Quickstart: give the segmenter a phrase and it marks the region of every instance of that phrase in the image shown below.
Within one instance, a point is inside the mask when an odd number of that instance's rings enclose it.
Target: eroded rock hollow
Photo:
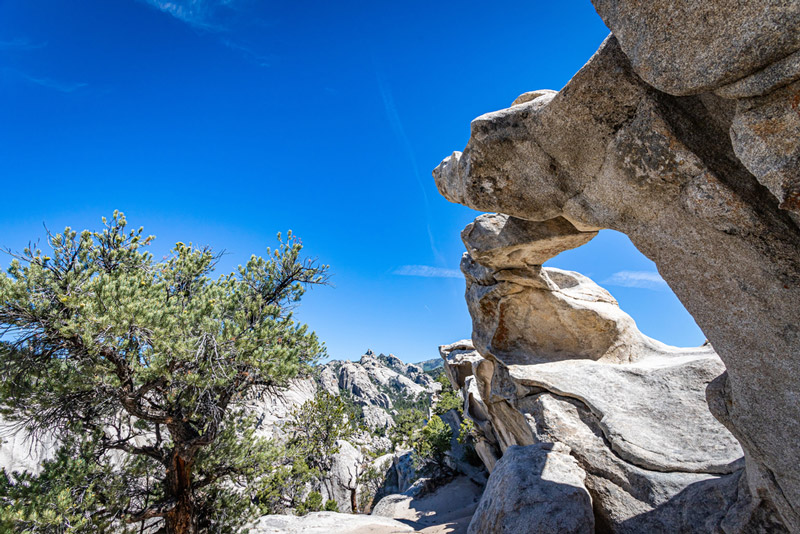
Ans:
[[[642,504],[603,508],[598,516],[615,531],[644,532],[622,528],[636,518],[672,507],[675,515],[704,506],[710,509],[690,532],[738,532],[800,530],[800,261],[800,3],[776,0],[758,3],[677,1],[650,3],[596,0],[594,5],[613,33],[562,91],[529,91],[507,109],[475,118],[467,148],[445,159],[433,173],[439,190],[448,199],[476,209],[507,214],[484,216],[465,230],[467,299],[473,319],[477,362],[461,354],[474,370],[470,397],[484,400],[471,408],[477,421],[490,421],[496,440],[485,443],[482,454],[491,466],[506,446],[532,443],[558,426],[547,423],[567,413],[585,423],[585,440],[595,437],[612,463],[620,461],[648,473],[606,475]],[[590,240],[597,229],[621,230],[651,260],[714,346],[689,350],[671,349],[641,335],[605,291],[576,273],[540,268],[546,258]],[[637,493],[649,476],[664,477],[680,472],[683,482],[668,482],[672,490],[644,498]],[[742,445],[747,463],[744,477],[735,458],[736,442],[707,413],[708,408]],[[630,404],[613,396],[621,384],[634,384],[643,395]],[[595,501],[618,494],[589,477],[587,485]],[[687,394],[665,402],[651,397],[654,387]],[[684,423],[660,417],[685,408]],[[463,362],[451,369],[451,378],[467,368]],[[702,500],[690,493],[712,487]]]

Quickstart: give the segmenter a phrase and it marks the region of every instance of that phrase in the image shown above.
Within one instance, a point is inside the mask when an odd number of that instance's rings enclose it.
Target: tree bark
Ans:
[[[177,505],[166,517],[166,524],[167,534],[198,534],[195,498],[191,481],[191,475],[192,461],[186,460],[176,451],[173,456],[170,468],[167,473],[167,493],[177,501]]]

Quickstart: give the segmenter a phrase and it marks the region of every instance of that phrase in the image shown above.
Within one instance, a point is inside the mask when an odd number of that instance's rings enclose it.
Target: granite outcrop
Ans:
[[[800,442],[800,306],[800,103],[800,3],[774,0],[759,3],[675,1],[643,3],[630,0],[594,0],[596,10],[613,32],[589,61],[560,92],[546,90],[526,92],[509,107],[474,119],[467,148],[446,158],[433,173],[444,197],[482,211],[508,214],[514,221],[542,223],[541,232],[557,229],[566,244],[590,239],[597,230],[612,229],[625,233],[642,253],[655,262],[662,276],[699,324],[726,368],[706,387],[707,402],[714,416],[730,430],[743,447],[747,465],[742,485],[752,500],[774,510],[786,529],[800,533],[800,479],[796,443]],[[495,362],[511,365],[524,354],[557,357],[545,338],[534,352],[528,339],[504,345],[500,334]],[[500,270],[471,255],[473,279],[486,280],[493,270],[504,280],[520,279],[517,265]],[[588,359],[620,359],[606,337],[587,350]],[[624,326],[600,315],[597,320],[624,332]],[[477,331],[475,345],[484,357],[485,341]]]
[[[706,389],[726,369],[710,344],[693,348],[674,348],[643,335],[609,292],[579,273],[541,266],[551,255],[586,242],[586,235],[577,238],[575,227],[562,221],[533,222],[498,214],[480,215],[461,235],[468,250],[461,263],[467,284],[466,296],[473,323],[473,338],[440,347],[448,379],[463,392],[465,415],[474,421],[478,438],[476,451],[492,474],[470,530],[486,533],[502,514],[507,531],[548,532],[557,527],[565,532],[596,531],[632,534],[643,532],[750,532],[754,526],[776,525],[772,532],[784,532],[771,503],[752,496],[745,484],[743,451],[738,441],[712,414],[706,402]],[[556,522],[536,524],[531,518],[543,515]],[[502,488],[514,486],[513,499]]]

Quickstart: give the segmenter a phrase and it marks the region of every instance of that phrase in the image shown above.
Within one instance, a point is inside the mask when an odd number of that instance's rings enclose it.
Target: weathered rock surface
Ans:
[[[529,534],[534,533],[591,534],[595,532],[591,497],[584,485],[585,473],[563,444],[540,443],[523,447],[513,446],[507,449],[502,459],[497,463],[469,527],[468,534]]]
[[[376,354],[369,349],[358,362],[348,361],[333,361],[322,366],[320,370],[320,387],[334,395],[347,394],[355,403],[364,407],[366,424],[372,429],[385,428],[394,424],[390,414],[394,407],[393,399],[401,398],[411,400],[434,395],[440,391],[441,385],[419,367],[412,364],[406,364],[392,355]]]
[[[439,351],[441,356],[446,362],[444,369],[450,381],[454,388],[459,389],[463,388],[468,377],[473,376],[473,364],[478,362],[483,359],[475,350],[471,340],[462,340],[451,344],[440,346]]]
[[[407,491],[418,477],[417,471],[413,461],[412,451],[410,449],[405,451],[399,451],[395,454],[393,467],[397,477],[397,493],[403,493]]]
[[[497,317],[500,298],[471,304],[475,338],[490,340],[482,348],[485,358],[463,341],[440,349],[450,376],[467,374],[463,361],[470,361],[472,374],[464,379],[465,414],[474,421],[480,437],[475,450],[492,473],[486,494],[493,488],[491,481],[510,447],[546,443],[563,444],[585,472],[585,486],[592,495],[597,522],[607,532],[717,532],[730,511],[743,506],[747,509],[728,532],[747,532],[738,528],[761,510],[739,486],[743,467],[742,449],[732,435],[712,416],[705,401],[705,387],[725,370],[710,345],[690,350],[668,347],[639,333],[630,317],[620,310],[610,295],[586,277],[559,269],[543,268],[531,270],[547,289],[536,289],[511,315],[539,317],[539,303],[547,303],[551,314],[561,317],[561,323],[547,327],[547,350],[526,357],[524,352],[510,364],[494,354],[498,332],[505,339],[529,337],[525,346],[534,351],[538,337],[537,321],[525,321],[518,330],[504,323],[509,306]],[[569,354],[573,335],[583,339],[586,347],[614,346],[613,357],[597,356],[608,351],[585,351]],[[512,294],[526,290],[531,285],[497,281],[489,287]],[[598,328],[598,316],[614,319],[611,323],[625,328]],[[470,286],[477,284],[467,271],[468,299],[474,295]],[[495,319],[488,322],[477,310]],[[460,352],[450,357],[449,349]]]
[[[301,517],[282,515],[275,515],[263,516],[254,524],[249,529],[250,534],[394,534],[414,532],[413,528],[400,522],[384,517],[365,515],[357,515],[329,512],[314,512]]]
[[[800,9],[795,1],[778,0],[744,3],[733,0],[717,0],[713,2],[699,2],[688,0],[673,0],[669,2],[638,2],[631,0],[592,0],[598,13],[616,37],[637,74],[653,87],[668,93],[678,95],[706,92],[746,78],[790,57],[800,49]]]
[[[466,340],[439,348],[449,377],[463,392],[466,413],[475,423],[479,436],[476,450],[491,473],[485,499],[502,501],[508,497],[489,494],[504,485],[491,480],[508,476],[500,471],[513,447],[557,443],[560,452],[575,458],[593,502],[593,519],[602,531],[631,534],[643,532],[748,532],[769,525],[772,532],[783,532],[771,503],[754,498],[744,483],[742,448],[730,432],[713,417],[706,402],[706,390],[726,370],[711,346],[685,349],[671,347],[643,335],[610,294],[588,278],[577,273],[540,266],[550,256],[581,243],[573,224],[522,221],[501,214],[480,215],[461,235],[468,250],[461,265],[467,281],[466,298],[472,316],[475,351]],[[489,528],[494,516],[475,514],[475,529]],[[528,532],[549,532],[549,524]]]
[[[318,390],[318,386],[314,379],[309,378],[292,380],[287,388],[270,394],[265,393],[248,399],[247,404],[249,410],[257,415],[258,430],[257,435],[264,438],[281,438],[284,433],[283,427],[291,416],[293,410],[315,397]]]
[[[330,499],[336,501],[340,512],[353,513],[357,507],[357,493],[359,485],[359,476],[363,470],[364,458],[363,454],[347,441],[339,440],[336,444],[338,451],[334,454],[330,472],[326,474],[322,490],[323,500],[326,501]]]
[[[408,394],[422,394],[426,392],[430,393],[439,390],[439,386],[429,374],[425,373],[423,369],[417,365],[413,364],[406,364],[392,354],[386,355],[381,354],[376,356],[371,351],[361,358],[360,362],[365,368],[378,367],[383,367],[394,371],[398,376],[388,376],[383,382],[380,377],[385,376],[385,374],[375,373],[372,378],[385,386],[397,387],[398,382]],[[411,385],[412,383],[420,387],[417,388]]]
[[[800,466],[794,444],[800,442],[800,4],[781,0],[746,4],[725,1],[710,3],[684,1],[643,3],[628,0],[595,0],[596,9],[615,33],[560,92],[537,91],[518,100],[511,108],[477,117],[465,152],[448,156],[434,172],[439,191],[448,199],[483,211],[497,211],[525,220],[546,222],[548,228],[563,227],[566,220],[575,228],[563,231],[564,243],[584,233],[611,227],[628,235],[639,250],[655,262],[662,276],[697,321],[728,369],[708,391],[713,414],[731,430],[748,454],[747,478],[751,494],[774,505],[790,531],[800,531]],[[546,336],[539,352],[507,341],[504,350],[497,351],[507,364],[527,353],[531,357],[549,353]],[[493,285],[491,269],[467,259],[466,270],[478,286]],[[588,352],[605,359],[618,357],[602,338]],[[499,276],[506,280],[519,276],[515,266]],[[474,340],[483,353],[487,341],[479,336]],[[616,328],[620,324],[599,317],[600,323]],[[493,343],[503,349],[501,334]]]
[[[52,459],[57,443],[54,439],[47,437],[40,439],[35,439],[26,431],[15,424],[6,421],[0,418],[0,469],[4,469],[8,473],[23,471],[38,474],[41,470],[42,463],[48,459]]]

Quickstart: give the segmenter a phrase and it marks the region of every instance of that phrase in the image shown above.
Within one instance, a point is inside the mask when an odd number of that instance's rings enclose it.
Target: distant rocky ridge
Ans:
[[[394,425],[393,416],[397,402],[402,404],[429,399],[441,390],[441,385],[419,367],[412,364],[406,364],[393,355],[376,354],[369,349],[357,362],[345,360],[335,360],[322,365],[319,370],[319,386],[332,395],[345,394],[364,409],[365,422],[372,429]]]
[[[422,368],[424,372],[430,373],[438,369],[443,368],[443,364],[441,358],[435,358],[433,359],[427,360],[415,363],[415,365]]]

